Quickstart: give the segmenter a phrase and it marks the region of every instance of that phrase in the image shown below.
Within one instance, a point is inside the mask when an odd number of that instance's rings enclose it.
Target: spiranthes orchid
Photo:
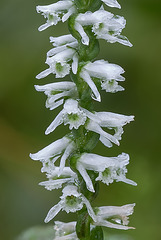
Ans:
[[[104,111],[94,111],[94,102],[101,102],[101,90],[105,90],[108,93],[115,93],[125,90],[121,83],[126,80],[123,75],[125,70],[118,65],[103,59],[99,60],[96,59],[99,52],[99,39],[103,39],[110,43],[119,43],[131,47],[132,45],[128,39],[122,33],[126,23],[124,17],[117,15],[105,10],[104,6],[121,9],[121,7],[117,0],[61,0],[49,5],[41,6],[37,6],[37,12],[42,14],[47,22],[40,26],[38,30],[42,31],[58,23],[67,21],[70,33],[65,35],[55,37],[50,35],[50,42],[53,46],[46,54],[46,63],[49,67],[37,75],[36,78],[41,79],[53,74],[59,80],[43,85],[35,85],[36,91],[43,92],[47,96],[46,107],[52,110],[59,108],[59,113],[47,128],[45,132],[46,135],[53,132],[56,128],[62,124],[67,125],[70,132],[63,137],[53,142],[36,153],[30,154],[31,159],[42,162],[42,172],[46,173],[47,181],[43,181],[38,184],[51,191],[57,189],[62,188],[62,195],[59,202],[50,209],[45,219],[46,223],[52,220],[60,211],[73,212],[77,212],[77,221],[67,223],[56,221],[54,227],[55,233],[54,240],[103,240],[103,232],[102,227],[114,228],[123,230],[134,229],[128,226],[129,221],[128,218],[133,212],[135,204],[129,204],[121,206],[104,206],[94,207],[92,202],[99,193],[99,183],[101,182],[107,185],[117,182],[123,182],[134,186],[138,185],[127,177],[127,167],[130,158],[128,154],[123,153],[115,157],[108,157],[92,153],[92,151],[99,141],[109,148],[115,144],[119,147],[123,132],[124,126],[134,120],[134,115],[126,115]],[[61,81],[62,77],[66,77],[66,81]]]

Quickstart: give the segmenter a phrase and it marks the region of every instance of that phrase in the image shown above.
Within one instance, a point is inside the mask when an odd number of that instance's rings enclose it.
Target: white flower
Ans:
[[[37,8],[36,8],[38,13],[42,13],[42,16],[43,14],[46,19],[47,17],[47,22],[41,26],[40,26],[38,30],[41,31],[42,31],[53,25],[55,25],[60,21],[65,22],[76,10],[75,5],[74,7],[74,2],[71,0],[62,0],[52,4],[44,6],[37,6]]]
[[[98,112],[92,113],[87,110],[83,108],[82,108],[86,115],[90,120],[86,126],[86,129],[90,131],[93,131],[99,134],[100,134],[100,140],[105,146],[110,147],[112,146],[112,143],[119,145],[119,141],[117,140],[121,140],[121,136],[123,132],[123,128],[122,127],[131,121],[135,120],[134,119],[134,116],[125,116],[125,115],[108,112]],[[104,131],[101,127],[105,127],[111,130],[112,129],[116,132],[114,133],[116,134],[112,135]]]
[[[124,88],[120,86],[119,86],[117,81],[123,81],[126,79],[120,75],[124,73],[124,72],[123,68],[115,64],[108,63],[107,61],[102,60],[98,60],[92,63],[90,62],[85,65],[82,69],[83,73],[84,71],[88,77],[88,79],[91,78],[96,78],[100,79],[102,88],[104,90],[106,90],[106,92],[110,92],[114,93],[115,92],[124,90]],[[89,80],[92,81],[92,79]],[[85,73],[84,76],[85,78]],[[94,90],[93,91],[94,93]]]
[[[118,42],[124,45],[130,46],[131,47],[132,45],[126,37],[121,35],[121,33],[126,24],[126,20],[122,17],[117,15],[116,16],[102,9],[99,10],[94,12],[94,13],[89,11],[83,14],[80,14],[76,17],[75,22],[75,28],[79,33],[82,38],[82,43],[86,45],[90,44],[89,43],[89,38],[85,31],[84,32],[83,26],[92,26],[92,30],[97,37],[99,39],[103,39],[107,40],[107,42],[113,43]]]
[[[65,102],[63,110],[57,115],[57,116],[47,129],[45,133],[46,134],[48,134],[56,129],[56,127],[63,123],[65,125],[69,124],[69,128],[70,130],[73,128],[78,129],[80,126],[85,124],[86,120],[86,114],[79,108],[78,103],[76,100],[72,99],[69,99]]]
[[[50,37],[50,42],[54,45],[52,46],[59,47],[57,46],[67,45],[71,43],[77,42],[77,40],[70,34],[66,34],[68,35],[64,35],[57,37]]]
[[[86,170],[91,170],[99,173],[99,175],[96,179],[96,181],[101,181],[106,184],[109,185],[109,183],[112,183],[115,179],[117,182],[120,181],[133,185],[137,184],[131,180],[127,179],[125,175],[127,172],[126,165],[130,164],[129,163],[129,155],[124,153],[121,154],[116,157],[103,157],[99,155],[87,153],[83,153],[77,162],[77,168],[86,183],[87,189],[92,192],[94,192],[94,188],[91,180]]]
[[[64,103],[64,97],[76,98],[78,93],[77,94],[77,89],[75,83],[71,82],[64,81],[66,82],[59,82],[43,85],[35,85],[35,89],[38,91],[43,91],[48,97],[46,103],[46,107],[52,110],[56,108]]]
[[[54,59],[57,57],[55,55],[69,49],[73,49],[74,50],[73,55],[70,56],[70,59],[69,56],[66,58],[65,57],[65,62],[66,60],[68,61],[72,60],[72,64],[71,65],[73,73],[75,74],[77,73],[78,63],[78,53],[77,55],[78,42],[72,35],[68,34],[60,37],[50,37],[50,42],[53,44],[54,48],[53,48],[47,52],[47,57],[50,57],[48,58],[55,56]],[[59,75],[58,73],[57,75]],[[58,58],[58,55],[57,56]]]
[[[84,204],[86,205],[88,213],[92,218],[95,222],[96,221],[96,217],[94,212],[89,202],[82,194],[77,191],[77,187],[74,185],[67,185],[63,190],[63,195],[59,198],[61,198],[60,202],[50,209],[45,220],[46,223],[53,219],[59,212],[61,210],[63,210],[67,212],[67,213],[71,212],[75,212],[80,210],[82,209]]]
[[[126,205],[117,207],[115,206],[109,206],[99,207],[98,206],[96,215],[97,217],[97,221],[93,223],[95,225],[107,227],[111,228],[122,229],[122,230],[135,229],[132,227],[128,227],[127,224],[129,223],[128,218],[129,215],[132,215],[135,204],[128,204]]]
[[[77,237],[75,229],[76,227],[76,222],[72,222],[66,223],[58,221],[55,221],[54,229],[55,231],[55,236],[54,240],[80,240]]]
[[[70,154],[74,151],[75,147],[75,145],[73,141],[69,138],[67,137],[63,137],[63,138],[56,141],[52,143],[46,147],[34,154],[30,154],[31,159],[36,160],[38,160],[42,162],[43,166],[41,170],[43,172],[47,172],[48,174],[52,174],[52,171],[55,170],[55,163],[57,159],[61,157],[60,164],[60,174],[61,174],[63,169],[65,166],[66,159],[68,158]]]
[[[64,167],[60,175],[60,167],[55,167],[51,172],[47,174],[47,178],[50,180],[39,183],[39,185],[44,186],[46,189],[52,191],[50,190],[61,188],[63,184],[75,183],[74,182],[76,181],[77,177],[76,173],[73,172],[70,168],[71,167]]]
[[[112,7],[121,8],[120,4],[115,0],[102,0],[102,2],[104,2],[107,6]]]
[[[70,63],[67,63],[72,60],[72,67],[73,73],[77,73],[78,57],[76,50],[73,48],[69,48],[66,46],[65,45],[65,49],[61,47],[57,47],[56,50],[58,50],[57,54],[55,50],[55,52],[55,55],[51,56],[47,56],[46,62],[49,66],[49,68],[45,70],[36,76],[37,79],[39,79],[43,78],[47,76],[51,73],[56,74],[56,78],[62,78],[69,74],[70,70]],[[52,54],[50,52],[49,51],[48,55]],[[54,52],[52,52],[53,55],[54,53]]]

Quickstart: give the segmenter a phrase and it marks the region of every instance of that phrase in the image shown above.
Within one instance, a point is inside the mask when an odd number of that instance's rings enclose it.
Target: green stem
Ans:
[[[89,62],[96,58],[99,52],[99,43],[92,31],[91,27],[84,27],[84,29],[87,34],[89,38],[89,45],[87,46],[82,44],[80,34],[74,29],[75,19],[77,14],[70,16],[68,23],[69,30],[72,35],[78,40],[78,52],[79,58],[78,71],[76,75],[71,72],[71,77],[72,81],[76,84],[78,92],[79,98],[79,105],[84,108],[90,110],[88,111],[93,111],[93,100],[91,96],[92,92],[89,86],[84,80],[80,78],[79,74],[83,66]],[[99,135],[92,132],[88,132],[84,126],[81,126],[77,129],[72,130],[73,137],[77,147],[77,151],[71,156],[69,160],[70,166],[78,175],[79,181],[80,183],[79,188],[81,193],[90,201],[94,200],[98,194],[99,187],[98,182],[95,181],[97,174],[91,171],[87,171],[92,181],[95,191],[95,193],[90,192],[86,187],[86,184],[84,180],[77,170],[76,167],[77,160],[80,156],[81,153],[87,152],[91,152],[96,145],[99,140]],[[99,240],[103,240],[103,235],[101,227],[95,227],[91,232],[90,225],[92,220],[88,213],[88,212],[85,206],[82,210],[78,212],[78,216],[76,228],[77,235],[80,240],[93,240],[97,239]],[[74,0],[77,7],[78,13],[84,13],[88,11],[95,11],[99,9],[102,3],[101,0]]]

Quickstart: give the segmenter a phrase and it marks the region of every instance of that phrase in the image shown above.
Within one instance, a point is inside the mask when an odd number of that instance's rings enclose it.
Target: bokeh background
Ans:
[[[45,179],[45,175],[40,173],[41,164],[33,161],[28,156],[30,152],[36,152],[58,138],[62,137],[68,128],[60,127],[49,136],[44,136],[44,131],[59,111],[50,111],[44,107],[46,97],[41,93],[37,93],[34,88],[34,84],[43,84],[55,81],[54,75],[42,80],[36,80],[35,77],[38,73],[46,68],[45,61],[46,52],[50,49],[49,36],[57,36],[68,33],[67,25],[62,23],[41,33],[37,31],[38,26],[44,22],[44,18],[35,12],[35,6],[48,4],[53,2],[48,0],[23,1],[19,0],[1,0],[0,5],[0,194],[0,239],[11,240],[30,227],[40,225],[46,225],[42,222],[48,211],[59,199],[60,191],[49,192],[37,184]],[[128,177],[138,182],[138,187],[129,186],[123,183],[114,183],[108,187],[101,184],[100,189],[100,194],[94,204],[98,206],[107,205],[121,205],[136,202],[135,212],[130,219],[130,225],[135,226],[136,230],[125,232],[105,229],[112,234],[125,234],[129,239],[142,240],[161,240],[161,224],[160,220],[161,210],[161,163],[160,156],[161,142],[160,138],[161,132],[161,80],[160,76],[161,48],[161,0],[135,0],[129,1],[119,0],[123,10],[109,9],[114,13],[122,15],[127,19],[127,25],[124,33],[134,45],[132,49],[119,44],[108,44],[101,40],[101,50],[98,59],[104,58],[110,62],[118,64],[126,70],[125,74],[126,80],[123,84],[127,91],[115,94],[106,94],[102,91],[102,103],[95,106],[97,110],[111,111],[118,113],[135,115],[135,121],[124,128],[125,132],[120,147],[114,147],[109,150],[100,144],[96,147],[95,152],[106,156],[115,156],[122,152],[130,153],[131,160],[128,170]],[[62,212],[55,218],[63,221],[73,220],[75,215]]]

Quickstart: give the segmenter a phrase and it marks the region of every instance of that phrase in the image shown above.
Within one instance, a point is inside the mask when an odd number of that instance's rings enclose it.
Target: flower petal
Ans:
[[[79,171],[85,182],[88,190],[92,192],[95,192],[92,181],[91,180],[86,170],[83,166],[83,165],[78,162],[77,165],[77,170]]]
[[[44,221],[46,223],[47,223],[51,220],[59,213],[62,208],[61,200],[60,202],[51,208],[48,213]]]

